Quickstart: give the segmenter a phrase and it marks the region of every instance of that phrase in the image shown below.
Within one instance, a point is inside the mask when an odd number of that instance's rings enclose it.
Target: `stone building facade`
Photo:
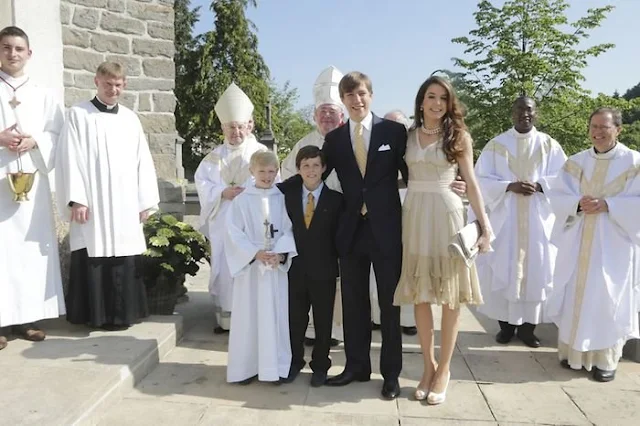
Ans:
[[[108,60],[123,63],[127,72],[127,88],[121,102],[138,113],[146,133],[155,162],[164,210],[180,214],[183,210],[184,193],[183,172],[181,165],[181,148],[176,130],[174,113],[176,101],[173,93],[175,73],[173,58],[174,52],[174,0],[0,0],[0,27],[13,24],[22,27],[30,36],[34,53],[29,70],[31,76],[40,84],[59,89],[66,106],[89,99],[95,94],[94,77],[96,68],[103,61]]]

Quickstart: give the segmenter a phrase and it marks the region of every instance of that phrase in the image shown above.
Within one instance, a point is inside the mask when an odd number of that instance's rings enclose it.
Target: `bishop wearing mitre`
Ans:
[[[199,164],[194,177],[201,207],[200,216],[200,231],[209,239],[211,246],[211,269],[209,283],[209,291],[214,300],[217,324],[213,332],[217,334],[228,333],[230,326],[231,309],[233,300],[233,279],[230,274],[223,246],[224,237],[227,230],[225,218],[232,201],[251,183],[251,174],[249,168],[250,158],[256,151],[267,151],[266,147],[258,142],[252,134],[252,115],[254,107],[250,99],[234,82],[221,95],[215,106],[215,112],[221,123],[224,139],[223,143],[212,150]]]

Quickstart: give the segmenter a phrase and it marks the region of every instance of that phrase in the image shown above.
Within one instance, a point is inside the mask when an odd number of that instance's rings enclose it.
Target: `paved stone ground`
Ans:
[[[161,360],[158,366],[101,419],[99,425],[331,425],[494,425],[537,424],[560,425],[636,425],[640,406],[640,364],[622,361],[615,382],[603,384],[592,381],[587,373],[566,371],[559,366],[555,349],[556,331],[552,325],[539,326],[537,334],[543,341],[543,347],[533,351],[517,341],[508,346],[497,345],[494,340],[497,324],[467,309],[462,310],[460,333],[452,365],[452,378],[446,402],[440,406],[429,406],[413,399],[413,390],[422,373],[422,360],[417,339],[404,337],[404,366],[401,377],[402,395],[395,401],[382,400],[379,393],[383,381],[377,370],[380,335],[375,331],[372,353],[374,372],[371,382],[354,384],[340,388],[309,386],[310,370],[305,369],[294,383],[280,386],[258,383],[247,386],[225,384],[225,367],[227,359],[227,337],[212,335],[213,317],[206,289],[207,271],[203,270],[196,278],[188,281],[190,301],[177,307],[184,318],[185,335],[179,345]],[[344,353],[341,347],[332,351],[333,365],[330,374],[338,374],[344,366]]]

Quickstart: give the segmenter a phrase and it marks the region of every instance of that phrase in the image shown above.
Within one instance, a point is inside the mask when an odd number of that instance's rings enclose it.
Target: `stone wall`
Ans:
[[[62,28],[65,98],[65,104],[69,106],[91,98],[96,93],[93,80],[97,66],[103,61],[108,60],[118,62],[125,66],[127,73],[127,88],[121,100],[123,104],[137,112],[145,129],[158,174],[164,210],[180,214],[183,207],[184,191],[176,162],[176,133],[174,113],[176,101],[173,93],[175,72],[173,59],[174,51],[174,21],[173,0],[60,0],[60,17]]]

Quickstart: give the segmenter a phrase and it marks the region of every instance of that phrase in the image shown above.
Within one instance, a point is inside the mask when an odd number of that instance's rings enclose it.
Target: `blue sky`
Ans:
[[[472,14],[478,8],[475,0],[258,0],[258,9],[249,9],[248,16],[258,27],[259,50],[270,69],[272,77],[280,87],[286,81],[299,90],[298,108],[312,103],[312,85],[320,71],[329,65],[335,65],[344,73],[357,69],[367,74],[372,78],[374,96],[372,108],[379,116],[397,107],[409,115],[417,89],[433,70],[444,68],[453,69],[451,57],[463,55],[462,46],[451,43],[451,38],[467,35],[475,26]],[[615,48],[597,58],[591,59],[584,73],[586,80],[583,86],[595,93],[601,92],[611,94],[617,89],[622,93],[640,82],[640,21],[640,0],[570,0],[569,18],[570,22],[584,15],[587,9],[610,4],[617,6],[601,27],[591,32],[589,45],[607,42],[616,43]],[[194,27],[197,34],[212,29],[213,19],[208,0],[192,0],[192,6],[202,5],[200,22]],[[494,4],[503,4],[502,0],[496,0]]]

